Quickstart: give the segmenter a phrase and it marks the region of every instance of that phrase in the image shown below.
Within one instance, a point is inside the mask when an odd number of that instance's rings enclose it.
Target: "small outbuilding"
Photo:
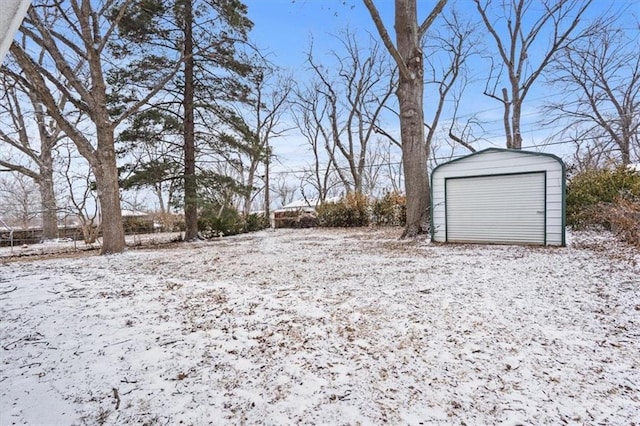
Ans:
[[[565,200],[566,178],[565,166],[561,159],[550,154],[507,149],[490,148],[437,166],[431,174],[431,233],[433,242],[548,245],[565,246]]]

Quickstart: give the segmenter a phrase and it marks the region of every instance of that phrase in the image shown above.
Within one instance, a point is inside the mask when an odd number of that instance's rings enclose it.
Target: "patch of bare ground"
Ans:
[[[20,252],[15,254],[5,255],[0,257],[0,264],[3,264],[28,260],[34,260],[38,261],[42,260],[63,259],[69,259],[87,257],[99,255],[99,248],[88,248],[86,249],[64,249],[60,251],[50,252]]]

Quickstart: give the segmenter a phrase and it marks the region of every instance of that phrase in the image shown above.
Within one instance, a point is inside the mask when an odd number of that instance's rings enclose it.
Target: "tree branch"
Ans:
[[[421,39],[440,13],[441,13],[446,4],[447,4],[448,0],[439,0],[438,2],[427,18],[423,22],[420,26],[418,32],[418,38]]]
[[[36,182],[40,180],[40,175],[29,169],[23,166],[14,164],[1,160],[0,161],[0,166],[4,167],[8,170],[3,171],[14,171],[34,179]]]
[[[409,80],[411,79],[411,74],[407,66],[399,52],[393,43],[384,25],[377,9],[372,0],[362,0],[369,11],[369,12],[381,38],[385,46],[393,58],[397,65],[399,70],[403,77]],[[439,0],[443,2],[447,0]]]

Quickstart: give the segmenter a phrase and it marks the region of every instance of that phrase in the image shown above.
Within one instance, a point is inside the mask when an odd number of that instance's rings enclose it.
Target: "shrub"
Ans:
[[[375,200],[372,204],[373,222],[378,225],[399,226],[404,226],[406,223],[406,197],[396,192],[387,192],[382,199]]]
[[[640,174],[629,170],[623,167],[612,170],[605,169],[585,171],[574,176],[570,181],[567,188],[567,224],[573,228],[578,229],[595,226],[602,226],[610,230],[612,224],[607,215],[603,214],[606,206],[612,207],[619,204],[619,200],[625,200],[636,204],[640,198]]]
[[[144,218],[136,217],[130,217],[123,219],[123,227],[126,235],[134,234],[151,233],[154,231],[153,222],[148,219]]]
[[[276,228],[309,228],[317,226],[318,224],[317,214],[315,212],[307,211],[300,209],[284,211],[275,212],[274,216]]]
[[[370,211],[368,198],[361,194],[351,193],[339,201],[334,203],[323,203],[317,208],[318,218],[318,225],[326,227],[355,227],[368,226],[370,222]]]
[[[244,227],[243,232],[253,232],[268,228],[270,225],[269,219],[263,214],[254,214],[249,215],[244,222]]]
[[[208,238],[233,235],[244,233],[258,231],[270,227],[269,220],[262,214],[251,214],[244,219],[242,217],[234,207],[230,206],[222,208],[212,205],[203,207],[200,213],[198,221],[199,232],[204,238]]]
[[[606,214],[611,225],[611,229],[621,240],[636,246],[640,247],[640,200],[632,201],[622,198],[617,198],[613,205],[604,206],[603,213]]]
[[[198,228],[201,234],[205,238],[209,238],[236,234],[241,233],[244,228],[244,224],[240,216],[235,208],[231,206],[221,207],[213,205],[205,205],[200,212],[198,223]]]

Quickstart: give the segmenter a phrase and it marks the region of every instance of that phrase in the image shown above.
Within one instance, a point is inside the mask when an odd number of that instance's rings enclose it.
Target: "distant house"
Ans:
[[[565,199],[566,175],[564,163],[554,155],[527,151],[490,148],[440,165],[433,170],[431,177],[431,216],[432,242],[553,245],[565,246]]]
[[[137,210],[127,209],[122,209],[122,215],[123,225],[126,233],[154,232],[154,217],[149,213]]]
[[[303,228],[312,227],[317,225],[317,220],[316,207],[320,204],[320,200],[315,199],[309,200],[297,200],[287,204],[273,211],[270,218],[272,228]],[[328,198],[324,202],[337,202],[339,198]]]
[[[138,210],[122,209],[122,217],[125,218],[132,218],[136,217],[139,218],[152,217],[149,213]]]
[[[284,211],[301,210],[309,212],[315,212],[317,206],[321,204],[321,201],[318,199],[313,199],[309,200],[297,200],[285,205],[275,211]],[[341,197],[329,197],[324,200],[324,203],[335,203],[340,201]]]

